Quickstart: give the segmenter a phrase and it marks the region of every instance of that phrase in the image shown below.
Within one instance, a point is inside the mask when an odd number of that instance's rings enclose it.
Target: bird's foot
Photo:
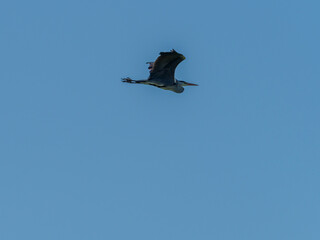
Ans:
[[[122,78],[122,82],[132,83],[136,82],[135,81],[128,77],[126,78]]]

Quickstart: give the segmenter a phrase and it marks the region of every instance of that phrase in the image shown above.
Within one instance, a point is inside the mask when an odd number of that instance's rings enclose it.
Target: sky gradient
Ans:
[[[221,240],[320,239],[320,153],[319,58],[320,52],[319,1],[253,1],[248,0],[208,1],[77,1],[73,0],[41,1],[13,1],[0,2],[0,192],[0,239],[9,240],[65,240],[77,239],[112,240],[136,239],[143,240]],[[147,61],[155,61],[160,51],[168,51],[173,48],[187,58],[176,69],[176,79],[199,84],[199,87],[186,87],[182,95],[152,87],[121,83],[122,76],[140,80],[148,77]]]

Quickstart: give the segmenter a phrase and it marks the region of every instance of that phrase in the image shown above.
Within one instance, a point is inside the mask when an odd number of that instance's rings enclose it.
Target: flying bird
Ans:
[[[125,78],[122,78],[122,81],[127,83],[142,84],[150,85],[155,86],[159,88],[172,91],[178,93],[182,93],[184,90],[183,86],[198,86],[198,85],[175,79],[175,70],[179,63],[183,61],[186,58],[181,54],[172,49],[170,52],[160,52],[160,56],[156,60],[155,62],[147,62],[149,65],[148,69],[150,73],[148,80],[133,80],[129,77]]]

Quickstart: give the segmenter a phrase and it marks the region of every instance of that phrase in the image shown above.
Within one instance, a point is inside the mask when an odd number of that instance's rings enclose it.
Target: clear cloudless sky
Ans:
[[[181,240],[233,240],[237,239],[250,240],[316,240],[320,239],[320,108],[319,104],[320,74],[319,58],[320,52],[319,1],[278,0],[162,1],[85,0],[27,1],[3,0],[0,5],[0,239],[7,240],[88,240]],[[168,51],[173,48],[187,57],[177,68],[176,78],[198,84],[200,87],[187,87],[181,95],[149,86],[121,83],[121,77],[143,79],[148,77],[147,61],[155,61],[160,51]]]

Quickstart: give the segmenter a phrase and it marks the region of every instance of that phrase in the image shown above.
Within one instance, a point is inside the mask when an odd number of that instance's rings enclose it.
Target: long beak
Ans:
[[[200,86],[198,84],[186,83],[184,83],[188,86]]]

